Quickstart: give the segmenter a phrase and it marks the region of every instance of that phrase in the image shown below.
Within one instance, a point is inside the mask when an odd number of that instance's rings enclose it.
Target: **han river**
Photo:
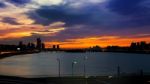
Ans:
[[[137,73],[141,71],[139,70],[143,70],[146,73],[150,72],[150,55],[148,54],[138,54],[124,53],[120,53],[102,52],[98,52],[90,53],[92,52],[82,53],[75,53],[57,52],[43,52],[34,54],[19,55],[6,58],[0,60],[0,75],[14,76],[25,77],[57,77],[59,72],[59,68],[60,68],[60,76],[71,76],[72,72],[72,63],[75,62],[76,62],[73,67],[73,72],[75,76],[82,76],[85,74],[84,73],[88,76],[98,76],[111,75],[115,75],[117,72],[117,66],[120,66],[120,69],[121,73]],[[60,61],[60,67],[59,67],[59,63]]]

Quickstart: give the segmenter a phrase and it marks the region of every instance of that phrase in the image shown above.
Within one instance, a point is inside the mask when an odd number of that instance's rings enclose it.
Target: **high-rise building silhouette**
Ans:
[[[45,44],[43,42],[42,44],[42,50],[46,49],[45,48]]]
[[[34,43],[31,43],[31,48],[34,49],[36,48]]]
[[[137,44],[134,42],[132,42],[130,46],[131,51],[132,50],[136,50],[137,48]]]
[[[31,49],[31,44],[30,41],[27,45],[27,49]]]
[[[42,46],[42,42],[40,38],[37,38],[37,44],[36,48],[39,50],[41,50]]]
[[[58,45],[53,45],[52,48],[54,50],[59,50],[60,48],[60,46]]]
[[[53,45],[52,48],[55,49],[56,49],[56,45]]]
[[[58,45],[55,47],[58,49],[60,49],[60,46]]]
[[[22,51],[24,50],[24,46],[22,41],[20,41],[18,47],[19,50]]]

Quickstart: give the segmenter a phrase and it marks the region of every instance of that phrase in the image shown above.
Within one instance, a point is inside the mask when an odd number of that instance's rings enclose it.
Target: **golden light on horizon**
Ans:
[[[96,37],[92,37],[77,39],[71,39],[65,42],[56,42],[58,41],[52,42],[46,42],[46,46],[47,48],[51,47],[51,45],[59,44],[61,47],[62,48],[72,48],[70,49],[75,48],[87,48],[97,45],[102,47],[113,46],[120,46],[125,47],[130,46],[131,42],[138,42],[143,41],[150,42],[150,38],[149,37],[139,38],[120,38],[116,36],[107,36],[103,37],[98,37],[100,38]]]

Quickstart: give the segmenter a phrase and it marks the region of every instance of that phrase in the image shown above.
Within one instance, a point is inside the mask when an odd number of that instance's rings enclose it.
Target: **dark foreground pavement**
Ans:
[[[82,77],[59,77],[61,78],[57,77],[53,77],[41,78],[24,78],[16,77],[4,76],[0,76],[0,84],[150,84],[150,76],[146,76],[142,77],[138,76],[130,76],[122,77],[116,78],[118,77],[108,78],[107,76],[95,77],[84,78]]]

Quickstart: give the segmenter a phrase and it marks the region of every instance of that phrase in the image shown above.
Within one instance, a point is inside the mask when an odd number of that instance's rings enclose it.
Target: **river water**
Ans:
[[[72,74],[72,62],[76,61],[78,63],[74,64],[73,65],[73,71],[74,75],[78,76],[82,76],[85,74],[84,73],[88,76],[96,76],[111,75],[115,75],[117,72],[117,66],[120,66],[120,69],[121,73],[136,73],[140,72],[141,68],[144,72],[150,72],[150,55],[148,54],[138,54],[118,53],[101,52],[89,53],[91,52],[83,53],[75,53],[55,52],[43,52],[41,53],[31,54],[14,56],[3,59],[0,60],[0,75],[16,76],[25,77],[54,77],[58,76],[59,70],[59,63],[57,59],[60,59],[60,70],[61,76],[71,76]],[[83,71],[85,70],[86,72]]]

